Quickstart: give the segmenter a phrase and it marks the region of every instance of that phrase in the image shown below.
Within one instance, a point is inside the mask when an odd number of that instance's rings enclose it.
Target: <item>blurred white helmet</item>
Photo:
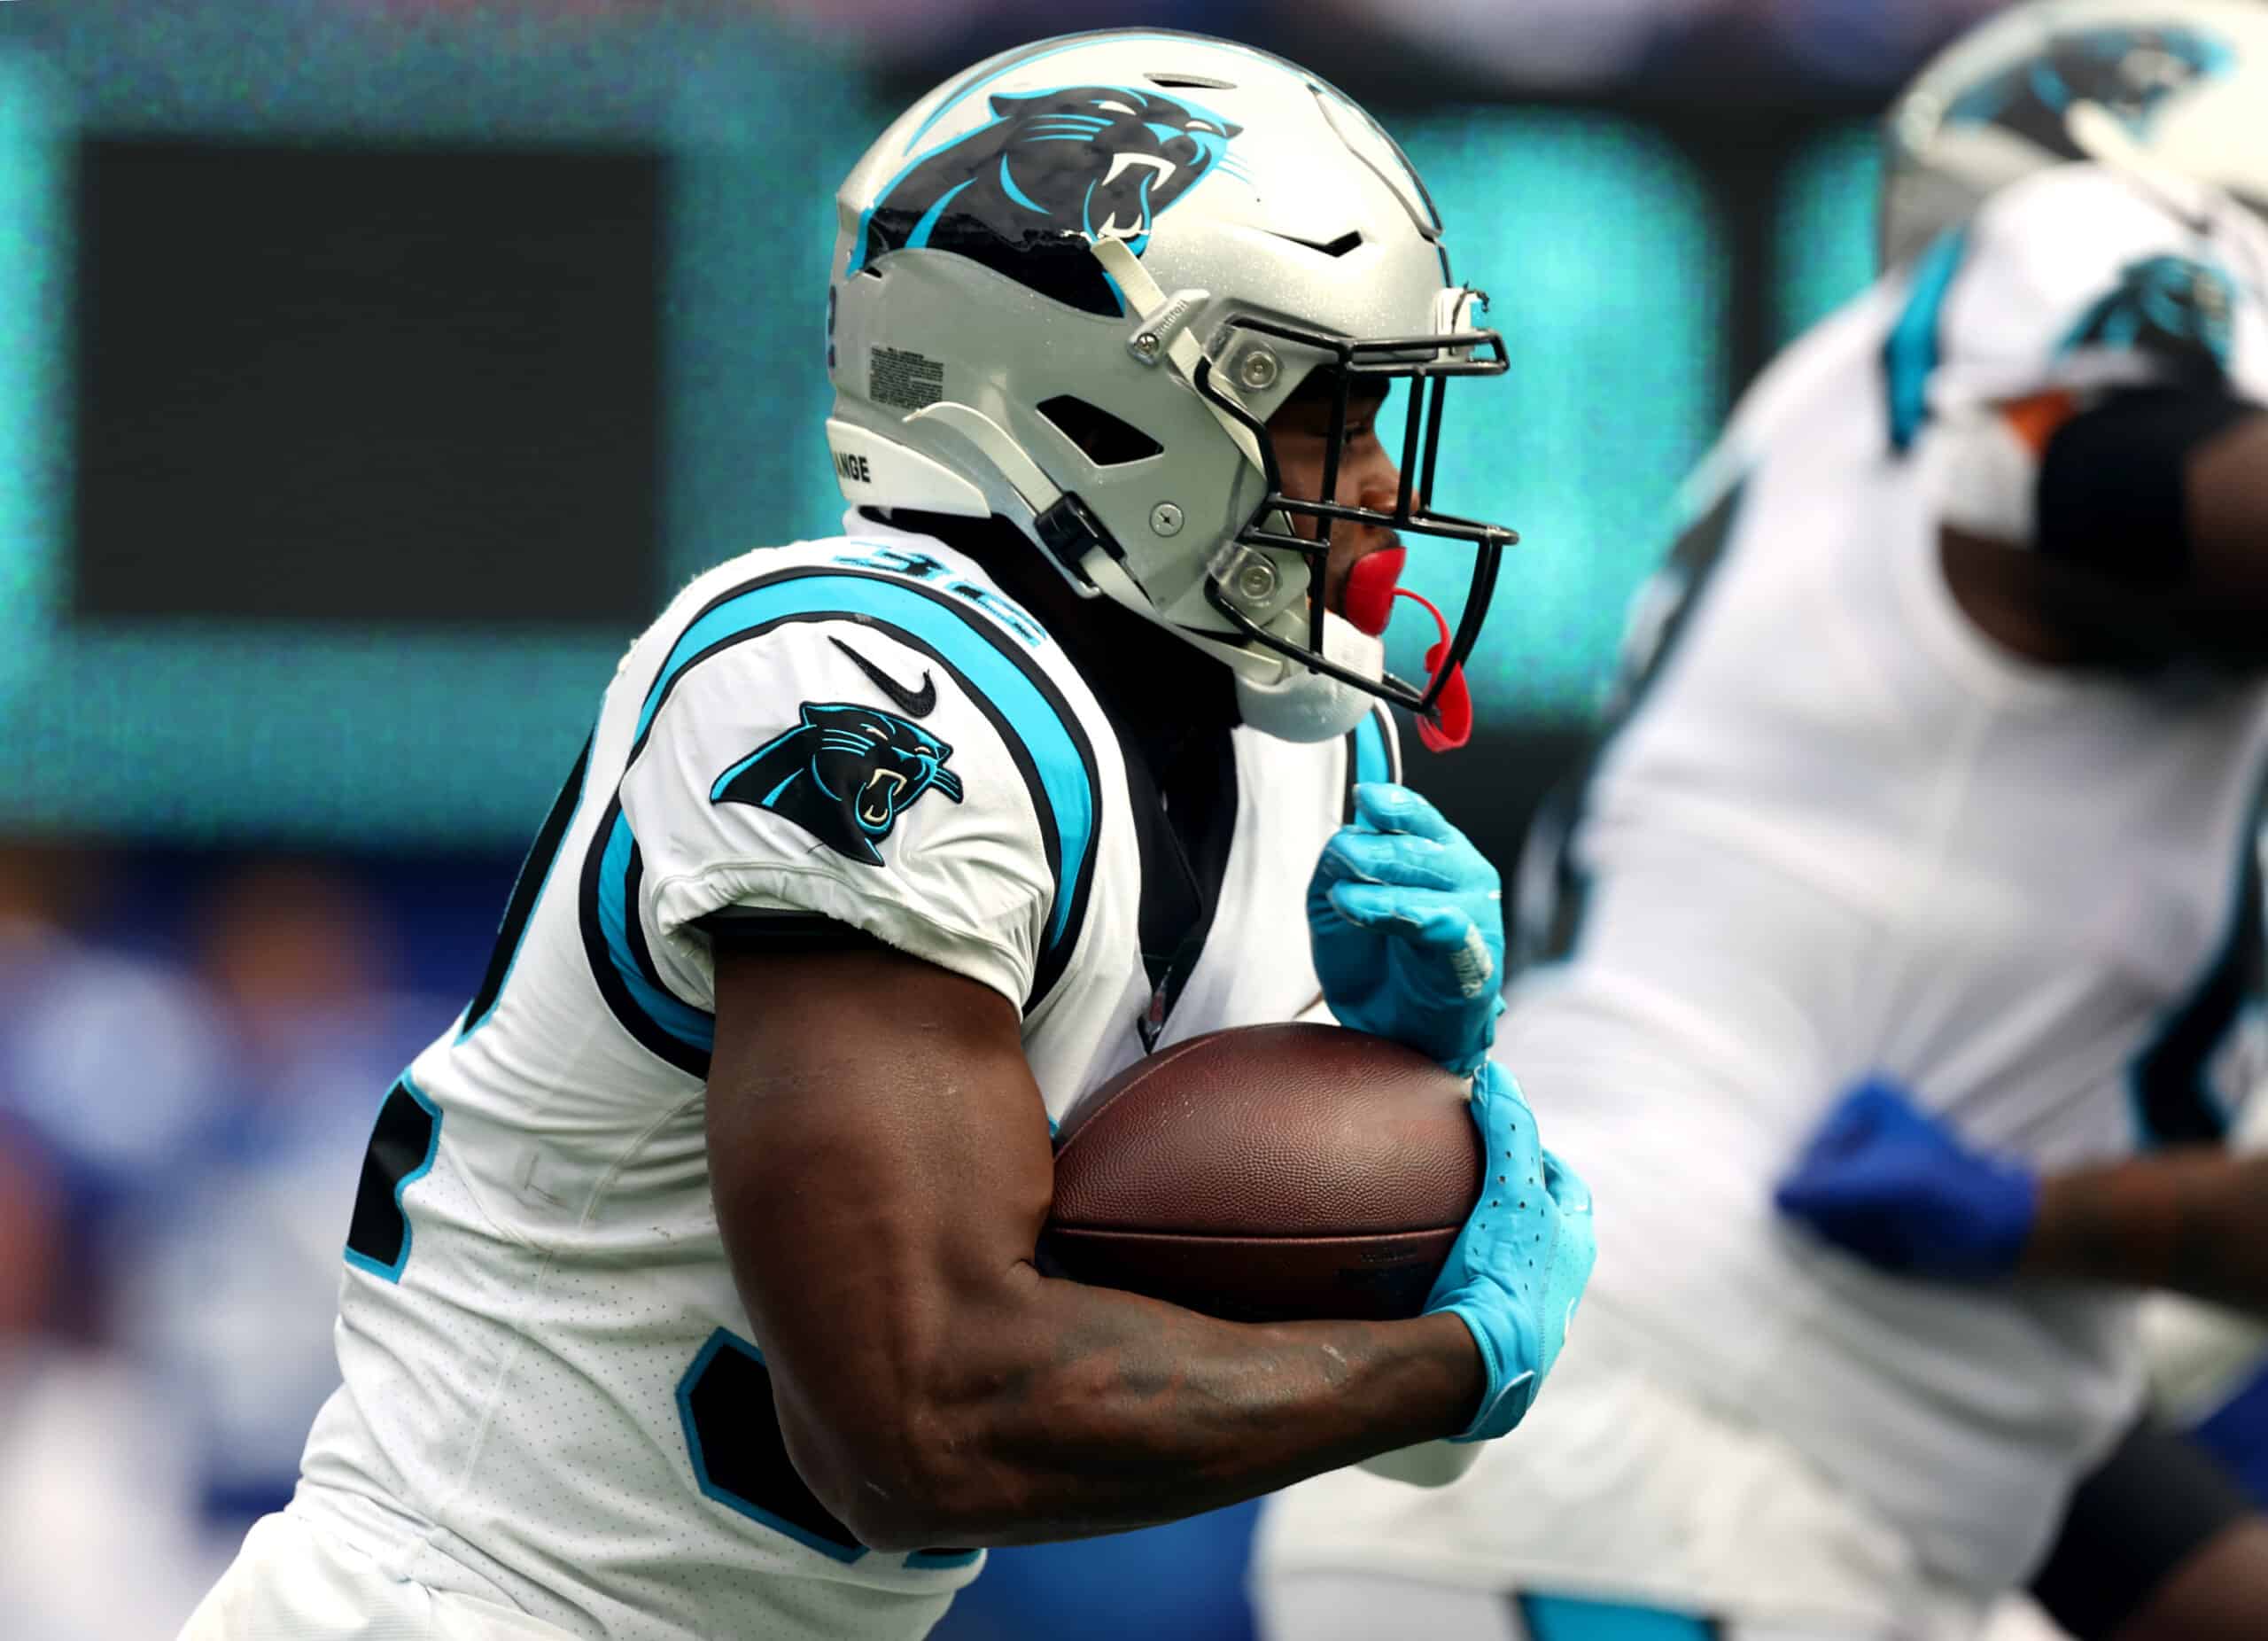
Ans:
[[[829,314],[829,366],[837,397],[828,436],[844,495],[854,505],[1008,519],[1023,530],[1081,593],[1122,603],[1232,667],[1246,721],[1284,739],[1318,740],[1348,732],[1379,696],[1425,713],[1476,637],[1510,530],[1431,510],[1434,459],[1447,378],[1504,371],[1503,340],[1472,323],[1487,299],[1453,283],[1433,204],[1398,147],[1357,105],[1295,65],[1227,42],[1166,32],[1107,31],[1042,42],[998,56],[922,98],[885,133],[843,183]],[[1324,569],[1332,525],[1354,520],[1461,544],[1473,554],[1472,586],[1450,654],[1422,690],[1386,673],[1382,642],[1324,609]],[[1409,380],[1401,495],[1393,512],[1332,505],[1335,470],[1317,496],[1286,495],[1266,424],[1270,416],[1317,369],[1335,371],[1341,421],[1357,380]],[[1293,532],[1294,515],[1319,520],[1317,542]]]
[[[2258,208],[2268,208],[2268,0],[2034,0],[2000,15],[1961,38],[1932,61],[1890,111],[1880,246],[1886,267],[1902,262],[1972,214],[1987,196],[2029,172],[2059,162],[2090,159],[2216,184]]]

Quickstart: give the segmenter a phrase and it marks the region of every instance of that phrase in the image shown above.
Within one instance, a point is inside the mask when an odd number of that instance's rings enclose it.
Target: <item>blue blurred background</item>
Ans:
[[[1500,852],[1577,738],[1612,659],[1623,599],[1662,548],[1664,507],[1738,388],[1778,344],[1861,284],[1869,265],[1874,115],[1885,92],[1984,0],[1236,0],[1093,7],[1076,0],[796,0],[493,5],[400,0],[21,0],[0,7],[0,1635],[35,1641],[169,1635],[254,1516],[287,1493],[308,1416],[333,1381],[329,1332],[341,1233],[368,1123],[392,1075],[470,995],[516,864],[625,644],[686,577],[743,548],[833,531],[841,509],[821,436],[823,307],[835,183],[897,107],[967,60],[1031,35],[1136,21],[1233,35],[1307,61],[1371,103],[1411,152],[1511,342],[1512,383],[1449,436],[1455,505],[1523,530],[1474,679],[1485,729],[1477,746],[1418,775]],[[1000,1554],[942,1636],[1246,1636],[1239,1584],[1248,1511],[1094,1544]],[[135,1545],[133,1579],[99,1575]]]

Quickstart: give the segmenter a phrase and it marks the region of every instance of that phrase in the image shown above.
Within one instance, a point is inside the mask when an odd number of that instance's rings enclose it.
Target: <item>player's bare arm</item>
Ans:
[[[1471,1422],[1485,1381],[1472,1334],[1447,1313],[1400,1323],[1229,1324],[1135,1295],[1041,1276],[1032,1261],[1053,1177],[1046,1116],[1020,1047],[1017,1011],[997,992],[874,944],[790,958],[723,944],[718,953],[718,1037],[708,1102],[710,1163],[718,1211],[742,1298],[765,1346],[788,1450],[809,1486],[866,1544],[879,1550],[1038,1542],[1124,1529],[1226,1505],[1385,1450],[1456,1433]],[[812,1258],[812,1249],[857,1250],[857,1257]]]
[[[2268,1317],[2268,1155],[2242,1155],[2200,1146],[2049,1175],[2039,1182],[2036,1217],[2017,1266],[2020,1275],[2170,1289]]]
[[[1829,1240],[1885,1269],[1944,1280],[1976,1282],[2042,1279],[2172,1290],[2268,1317],[2268,1153],[2194,1144],[2051,1172],[1969,1143],[1944,1118],[1922,1109],[1904,1088],[1876,1079],[1852,1090],[1834,1109],[1776,1188],[1777,1205]]]
[[[2268,662],[2268,415],[2210,387],[2125,393],[2067,423],[2047,443],[2039,477],[2039,539],[2036,551],[1948,525],[1942,539],[1948,582],[1972,620],[2016,653],[2054,665],[2134,665],[2189,655],[2249,668]]]

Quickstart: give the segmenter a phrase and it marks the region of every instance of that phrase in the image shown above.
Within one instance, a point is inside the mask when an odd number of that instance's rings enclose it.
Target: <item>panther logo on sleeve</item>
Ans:
[[[769,810],[796,823],[840,854],[869,866],[885,865],[875,844],[889,836],[899,817],[929,790],[936,789],[958,805],[964,798],[961,781],[945,766],[953,749],[912,722],[874,708],[849,704],[804,703],[800,722],[723,773],[711,788],[711,803],[739,803]]]
[[[889,187],[869,212],[846,276],[889,251],[925,247],[966,255],[1062,302],[1115,317],[1122,307],[1088,248],[1101,238],[1120,238],[1138,256],[1156,219],[1216,168],[1233,169],[1227,148],[1242,128],[1199,105],[1129,88],[1090,85],[991,97],[992,121],[919,158]]]
[[[2062,344],[2066,350],[2090,348],[2129,349],[2154,354],[2176,364],[2194,367],[2210,378],[2225,370],[2233,354],[2238,291],[2234,281],[2222,269],[2186,257],[2159,255],[2134,261],[2123,269],[2118,286],[2094,304],[2078,321]]]

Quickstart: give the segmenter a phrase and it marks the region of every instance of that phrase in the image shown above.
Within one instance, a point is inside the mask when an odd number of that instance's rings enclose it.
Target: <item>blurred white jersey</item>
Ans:
[[[1023,1044],[1052,1121],[1150,1046],[1223,1027],[1293,1018],[1318,995],[1302,906],[1306,882],[1355,778],[1392,778],[1395,754],[1383,710],[1342,742],[1301,748],[1237,729],[1225,872],[1207,930],[1154,979],[1142,947],[1146,859],[1161,838],[1159,801],[1068,658],[1039,626],[950,547],[853,518],[855,536],[747,554],[695,581],[620,663],[586,751],[530,854],[481,991],[453,1029],[420,1055],[383,1105],[354,1209],[337,1335],[345,1382],[315,1423],[291,1515],[409,1583],[505,1606],[593,1641],[706,1637],[918,1637],[979,1567],[978,1552],[870,1552],[805,1489],[785,1457],[757,1337],[737,1299],[711,1197],[703,1118],[714,1015],[707,918],[726,910],[788,940],[831,919],[995,988],[1023,1009]],[[850,1248],[781,1256],[856,1258]]]
[[[1634,610],[1626,714],[1596,760],[1561,874],[1567,903],[1557,953],[1517,984],[1496,1046],[1599,1204],[1600,1256],[1570,1354],[1595,1330],[1638,1352],[1652,1382],[1769,1435],[1907,1541],[1952,1586],[1986,1592],[2020,1583],[2048,1541],[2067,1490],[2134,1414],[2141,1386],[2129,1303],[2070,1289],[1956,1290],[1880,1276],[1775,1221],[1770,1190],[1837,1096],[1869,1075],[1894,1078],[1973,1141],[2056,1167],[2218,1134],[2249,1082],[2260,954],[2255,806],[2268,746],[2268,692],[2195,674],[2137,682],[2030,665],[1984,638],[1955,605],[1939,569],[1938,519],[1985,412],[2052,414],[2057,392],[2151,381],[2210,359],[2245,397],[2268,401],[2268,231],[2234,205],[2163,196],[2105,170],[2075,166],[2033,176],[1803,340],[1751,393],[1706,469],[1691,532]],[[1487,1454],[1462,1490],[1355,1512],[1333,1475],[1280,1519],[1270,1551],[1285,1565],[1391,1565],[1602,1592],[1632,1589],[1730,1615],[1793,1604],[1803,1541],[1736,1534],[1710,1567],[1686,1550],[1635,1565],[1659,1533],[1573,1529],[1582,1463],[1539,1427],[1534,1443],[1579,1467],[1537,1496],[1523,1489],[1524,1431]],[[1596,1498],[1607,1520],[1653,1509],[1636,1485]]]

